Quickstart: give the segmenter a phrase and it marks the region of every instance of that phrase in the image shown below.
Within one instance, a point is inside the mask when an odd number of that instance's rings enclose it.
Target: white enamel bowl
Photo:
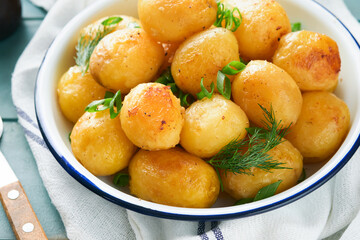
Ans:
[[[342,66],[339,84],[335,93],[346,102],[351,112],[351,128],[346,139],[335,155],[325,164],[305,166],[308,176],[306,180],[290,189],[267,199],[243,205],[233,206],[228,198],[221,196],[213,208],[203,209],[198,209],[174,207],[154,203],[142,200],[129,194],[127,189],[116,188],[111,182],[111,178],[100,178],[93,175],[78,162],[72,154],[68,136],[72,126],[62,115],[57,102],[56,89],[57,83],[63,73],[71,66],[75,64],[73,60],[74,50],[79,30],[91,22],[101,17],[114,14],[123,14],[137,16],[137,0],[104,0],[96,3],[84,10],[68,23],[56,38],[48,50],[38,74],[35,96],[36,111],[38,122],[44,138],[50,150],[64,169],[79,182],[92,191],[108,200],[131,210],[148,215],[173,219],[190,220],[212,220],[227,219],[254,215],[286,205],[312,192],[334,176],[350,159],[360,144],[359,136],[360,126],[359,94],[360,90],[360,68],[354,66],[360,66],[360,52],[359,45],[343,23],[325,8],[314,1],[308,0],[279,0],[280,4],[284,7],[288,14],[291,22],[301,22],[304,29],[310,30],[326,34],[337,42],[341,53]]]

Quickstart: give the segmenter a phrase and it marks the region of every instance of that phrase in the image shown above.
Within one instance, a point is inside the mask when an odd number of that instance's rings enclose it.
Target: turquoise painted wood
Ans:
[[[0,143],[0,149],[4,154],[21,182],[45,232],[50,239],[66,239],[65,229],[58,213],[54,206],[53,206],[41,179],[39,175],[35,161],[24,135],[23,129],[17,122],[17,118],[16,111],[11,98],[11,76],[17,61],[22,52],[37,30],[46,14],[46,11],[35,6],[27,0],[22,0],[22,23],[13,35],[4,40],[0,41],[0,115],[4,120],[4,133]],[[0,239],[16,239],[9,224],[4,211],[0,203]]]
[[[360,0],[344,0],[352,14],[360,21]]]

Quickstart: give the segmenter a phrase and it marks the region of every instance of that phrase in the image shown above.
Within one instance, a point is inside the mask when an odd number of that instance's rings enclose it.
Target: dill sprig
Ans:
[[[284,164],[272,158],[272,157],[266,153],[284,141],[283,138],[287,133],[291,124],[288,127],[282,128],[281,121],[276,121],[274,111],[271,105],[269,110],[260,105],[259,106],[264,111],[265,121],[263,121],[265,128],[256,127],[252,127],[245,129],[248,133],[248,137],[242,140],[235,139],[220,150],[218,154],[217,154],[208,161],[216,170],[219,174],[219,169],[229,172],[240,174],[252,175],[251,168],[255,167],[270,172],[271,169],[288,169],[288,168],[280,166]]]
[[[88,71],[89,67],[89,63],[91,55],[98,44],[105,36],[114,30],[115,26],[112,26],[122,21],[122,17],[109,17],[101,23],[101,25],[97,30],[94,36],[89,37],[86,33],[81,34],[76,47],[75,46],[76,51],[76,55],[75,59],[76,65],[80,66],[82,70],[83,75],[84,74]]]

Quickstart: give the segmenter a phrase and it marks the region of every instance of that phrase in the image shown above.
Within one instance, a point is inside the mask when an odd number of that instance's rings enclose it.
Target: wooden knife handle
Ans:
[[[32,208],[21,184],[19,181],[18,181],[0,188],[0,199],[10,223],[13,230],[17,239],[22,240],[38,240],[47,239],[45,234],[35,213]]]

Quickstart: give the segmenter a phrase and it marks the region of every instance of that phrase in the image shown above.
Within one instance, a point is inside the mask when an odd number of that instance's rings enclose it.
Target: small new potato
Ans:
[[[132,159],[129,165],[130,183],[130,189],[131,193],[142,199],[162,204],[181,207],[200,208],[204,208],[212,206],[215,202],[218,196],[220,187],[219,181],[216,172],[211,166],[201,159],[190,154],[179,148],[159,151],[150,151],[140,150]]]
[[[331,93],[323,91],[324,92],[308,92],[303,94],[303,104],[300,116],[296,124],[291,128],[290,132],[287,136],[287,138],[301,153],[304,157],[304,163],[313,163],[325,160],[332,156],[338,149],[346,136],[348,132],[350,123],[350,114],[346,103]]]
[[[104,17],[90,24],[83,28],[80,32],[80,37],[92,39],[95,38],[96,33],[100,30],[104,30],[104,26],[102,22],[110,18],[119,18],[123,19],[119,22],[115,24],[110,25],[109,27],[111,27],[111,31],[107,33],[111,33],[115,31],[127,28],[133,28],[136,26],[141,26],[140,21],[137,19],[133,17],[124,15],[113,15],[111,16]]]
[[[215,0],[155,0],[138,0],[138,12],[141,23],[146,32],[147,32],[155,39],[164,43],[181,42],[192,35],[208,28],[216,21],[217,5]]]
[[[302,91],[332,91],[336,88],[338,81],[338,77],[341,66],[341,61],[337,43],[329,37],[323,34],[303,30],[301,31],[290,33],[281,38],[278,48],[273,57],[273,63],[285,70],[292,76]]]
[[[120,115],[121,123],[123,129],[127,136],[134,144],[143,149],[150,150],[159,150],[173,148],[180,140],[180,134],[184,121],[184,109],[180,104],[180,100],[174,96],[169,87],[159,83],[147,83],[141,84],[132,89],[130,93],[124,99]]]
[[[96,80],[102,85],[115,91],[121,90],[121,93],[128,93],[130,89],[141,83],[149,82],[156,74],[163,62],[164,56],[164,51],[162,45],[156,42],[142,29],[128,29],[119,30],[108,35],[103,38],[96,47],[93,52],[90,59],[90,71],[95,80]]]
[[[278,42],[281,37],[291,31],[291,25],[288,17],[282,6],[274,0],[223,0],[225,6],[237,7],[239,9],[242,16],[242,22],[239,28],[234,33],[238,41],[240,56],[247,61],[252,60],[270,60],[278,46]],[[234,16],[237,16],[236,11]]]
[[[246,130],[249,126],[249,121],[243,110],[236,104],[220,95],[216,94],[211,99],[205,98],[201,100],[194,102],[190,107],[186,109],[184,126],[181,133],[180,144],[190,153],[202,158],[207,158],[215,155],[222,148],[234,139],[243,139],[246,135],[247,131]]]
[[[282,127],[286,127],[291,124],[295,124],[301,112],[302,100],[302,96],[299,88],[289,74],[288,74],[282,69],[273,64],[266,61],[259,60],[255,61],[251,61],[241,73],[237,75],[232,85],[232,93],[235,104],[236,103],[242,108],[250,120],[256,124],[265,127],[262,121],[266,121],[263,110],[258,106],[260,105],[268,110],[272,107],[277,121],[281,121]]]
[[[59,82],[57,88],[58,101],[62,112],[67,119],[74,123],[82,116],[86,107],[90,103],[95,100],[103,99],[106,91],[106,89],[97,83],[93,78],[88,72],[83,75],[80,66],[73,66],[65,73],[64,73]]]
[[[218,71],[232,61],[239,61],[238,45],[234,34],[229,30],[222,28],[214,28],[204,31],[192,36],[181,44],[175,54],[171,68],[172,75],[177,86],[183,91],[191,94],[194,96],[201,91],[201,87],[200,83],[202,78],[204,78],[203,84],[209,91],[211,83],[214,83],[216,90],[217,76]],[[230,81],[234,78],[230,77]]]
[[[251,198],[255,197],[258,191],[262,188],[278,181],[282,180],[276,192],[277,193],[284,191],[294,186],[297,182],[303,170],[303,158],[299,151],[288,141],[285,140],[284,142],[267,152],[273,159],[285,164],[281,167],[286,167],[291,169],[271,169],[271,172],[267,172],[257,168],[253,168],[251,171],[253,175],[239,174],[221,172],[221,177],[225,192],[231,195],[235,199],[237,200],[245,198]]]
[[[132,156],[135,152],[136,148],[126,136],[122,129],[119,118],[110,119],[109,109],[104,111],[91,113],[85,112],[75,125],[70,135],[72,151],[77,160],[88,170],[96,176],[104,176],[111,175],[127,167]]]

